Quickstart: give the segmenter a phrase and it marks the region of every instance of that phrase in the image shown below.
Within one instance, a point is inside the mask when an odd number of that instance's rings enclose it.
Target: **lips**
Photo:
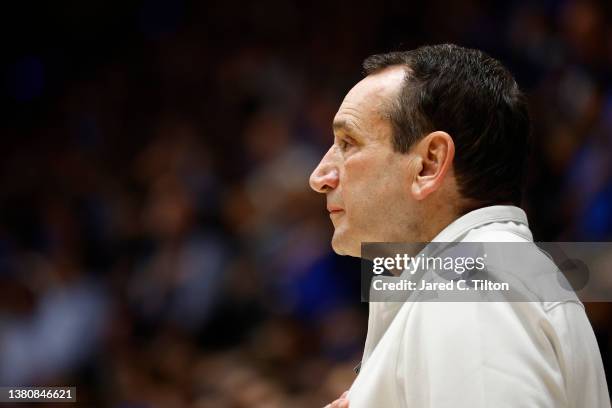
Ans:
[[[330,214],[336,214],[341,212],[345,210],[344,209],[338,206],[334,205],[329,205],[328,204],[327,209]]]

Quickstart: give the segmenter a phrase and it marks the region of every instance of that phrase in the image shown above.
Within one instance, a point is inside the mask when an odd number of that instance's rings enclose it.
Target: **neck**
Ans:
[[[438,205],[430,205],[426,208],[421,217],[420,234],[420,242],[429,242],[439,234],[444,228],[466,213],[467,212],[463,211],[464,205],[450,205],[447,203],[438,203]]]

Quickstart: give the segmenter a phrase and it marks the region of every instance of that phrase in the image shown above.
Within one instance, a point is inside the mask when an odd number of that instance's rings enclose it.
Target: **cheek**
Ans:
[[[369,157],[346,161],[345,171],[342,189],[342,195],[348,210],[368,209],[375,208],[381,205],[382,195],[386,195],[392,187],[389,178],[389,171],[383,161],[377,158]]]
[[[385,167],[389,164],[390,156],[373,149],[370,150],[361,151],[348,158],[344,163],[345,180],[349,185],[358,184],[364,182],[368,182],[373,179],[376,179],[387,173]]]
[[[371,218],[377,218],[387,212],[393,211],[407,199],[407,180],[406,169],[402,162],[392,155],[382,155],[378,157],[372,157],[346,162],[344,184],[342,188],[342,194],[347,210],[366,211]]]
[[[341,180],[342,192],[342,196],[347,209],[354,209],[365,203],[369,194],[376,188],[375,183],[376,175],[373,160],[366,158],[362,158],[355,157],[346,161],[344,168],[344,176]]]

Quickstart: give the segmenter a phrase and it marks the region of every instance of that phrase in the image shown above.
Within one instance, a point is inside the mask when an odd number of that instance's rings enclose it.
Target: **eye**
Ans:
[[[349,149],[353,145],[350,141],[345,138],[343,138],[339,140],[339,145],[341,149],[341,150],[345,151]]]

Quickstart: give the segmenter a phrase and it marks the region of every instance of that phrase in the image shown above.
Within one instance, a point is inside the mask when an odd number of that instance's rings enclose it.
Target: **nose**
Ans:
[[[339,171],[332,159],[333,151],[333,145],[324,156],[318,165],[312,173],[309,180],[310,187],[317,192],[321,193],[325,193],[336,188],[339,182]]]

